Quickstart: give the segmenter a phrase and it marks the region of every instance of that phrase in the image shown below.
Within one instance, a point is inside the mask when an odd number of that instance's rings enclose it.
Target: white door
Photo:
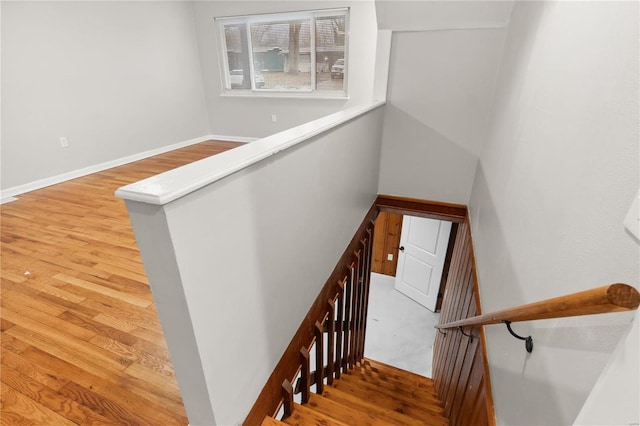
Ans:
[[[395,284],[394,288],[428,309],[435,312],[439,287],[443,270],[451,227],[451,222],[404,215],[403,220]]]

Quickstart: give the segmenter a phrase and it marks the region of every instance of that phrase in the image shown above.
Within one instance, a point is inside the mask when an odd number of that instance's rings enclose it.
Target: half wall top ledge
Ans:
[[[352,107],[267,137],[234,149],[137,182],[120,188],[116,191],[115,195],[122,199],[157,205],[164,205],[234,173],[273,155],[349,121],[378,107],[384,105],[385,101],[373,101],[366,104]]]

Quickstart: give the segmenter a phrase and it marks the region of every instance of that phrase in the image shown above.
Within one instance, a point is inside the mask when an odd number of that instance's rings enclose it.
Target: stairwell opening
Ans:
[[[373,247],[371,282],[365,351],[365,356],[426,377],[432,377],[433,347],[437,331],[434,327],[439,321],[439,314],[458,224],[448,221],[423,218],[413,215],[381,211],[376,220]],[[441,262],[440,267],[429,264],[434,261]]]

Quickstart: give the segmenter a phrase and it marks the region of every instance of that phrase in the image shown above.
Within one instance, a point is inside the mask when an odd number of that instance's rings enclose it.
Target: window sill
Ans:
[[[313,92],[303,92],[299,93],[295,92],[268,92],[244,90],[238,90],[234,91],[225,91],[220,94],[221,97],[238,98],[269,98],[298,99],[321,100],[349,100],[349,96],[340,92],[323,93]]]

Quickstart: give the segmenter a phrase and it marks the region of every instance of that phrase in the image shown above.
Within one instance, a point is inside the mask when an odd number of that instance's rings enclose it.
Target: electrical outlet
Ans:
[[[61,137],[59,138],[61,146],[61,147],[66,148],[69,146],[68,143],[67,138],[65,137]]]
[[[388,262],[389,261],[393,261],[393,254],[391,253],[389,253],[387,257]]]
[[[277,116],[276,114],[272,114],[271,119],[273,123],[277,122]]]

